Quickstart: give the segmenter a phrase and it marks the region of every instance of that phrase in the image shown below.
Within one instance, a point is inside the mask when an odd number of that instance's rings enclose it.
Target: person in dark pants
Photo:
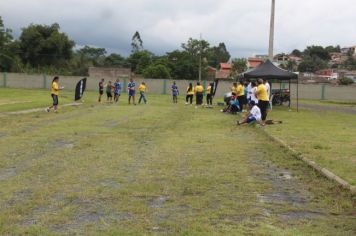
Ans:
[[[212,106],[213,95],[214,83],[210,83],[206,90],[206,95],[207,93],[206,99],[207,105],[208,107]]]
[[[194,93],[194,89],[191,82],[190,84],[189,82],[189,85],[187,89],[186,101],[186,105],[188,105],[188,101],[188,99],[190,103],[189,104],[192,104],[193,100]]]
[[[242,112],[243,110],[243,109],[245,102],[246,98],[245,100],[244,85],[242,81],[240,81],[238,86],[237,87],[237,98],[239,102],[240,108],[239,112]]]
[[[103,94],[104,90],[104,79],[102,78],[98,85],[99,87],[99,93],[98,102],[101,103],[101,98]]]
[[[46,109],[47,112],[50,112],[51,109],[54,108],[54,112],[57,112],[58,104],[59,103],[58,100],[59,90],[65,89],[63,88],[65,87],[60,87],[58,81],[59,83],[59,77],[57,76],[52,80],[51,91],[51,96],[53,101],[53,105],[47,108]]]
[[[200,82],[197,82],[197,84],[195,88],[196,101],[196,105],[202,105],[203,103],[203,93],[204,89],[202,85],[201,86]]]
[[[261,117],[262,121],[261,124],[264,125],[267,117],[267,109],[269,104],[269,100],[267,90],[264,84],[262,79],[259,79],[257,88],[256,93],[258,100],[258,107],[260,108],[261,112]]]

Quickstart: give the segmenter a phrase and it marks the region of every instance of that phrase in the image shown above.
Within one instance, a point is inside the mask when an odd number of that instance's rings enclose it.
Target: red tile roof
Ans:
[[[216,74],[215,78],[220,79],[229,79],[230,75],[230,71],[228,70],[220,70],[216,72]]]
[[[232,69],[232,65],[229,63],[220,63],[220,69],[223,70],[231,70]]]

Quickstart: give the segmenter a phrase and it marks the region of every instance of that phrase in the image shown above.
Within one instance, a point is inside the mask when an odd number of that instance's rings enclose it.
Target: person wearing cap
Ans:
[[[250,123],[255,121],[260,122],[261,120],[261,112],[260,108],[256,105],[254,101],[250,101],[249,106],[250,106],[250,110],[248,114],[241,120],[237,122],[237,125],[240,125],[246,123]]]

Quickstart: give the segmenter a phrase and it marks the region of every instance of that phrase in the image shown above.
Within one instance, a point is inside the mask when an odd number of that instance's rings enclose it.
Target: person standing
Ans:
[[[187,88],[186,103],[187,106],[188,104],[188,99],[190,103],[190,105],[192,105],[194,93],[194,89],[191,82],[190,84],[189,82],[189,86]]]
[[[172,86],[171,87],[172,95],[173,99],[173,103],[177,103],[177,97],[179,94],[178,86],[177,86],[175,81],[174,81]]]
[[[116,104],[119,100],[119,98],[121,94],[121,88],[122,90],[121,84],[119,79],[116,79],[116,82],[114,84],[114,100]]]
[[[128,82],[128,84],[127,88],[129,97],[128,98],[128,103],[131,104],[131,98],[132,98],[134,106],[135,104],[136,106],[135,99],[135,85],[136,87],[135,83],[131,77],[129,84]]]
[[[244,85],[242,81],[240,81],[238,86],[237,87],[237,98],[239,102],[240,108],[240,110],[238,111],[242,112],[243,110],[243,109],[245,102],[246,98],[245,100],[245,90]]]
[[[196,99],[196,105],[202,105],[203,101],[203,93],[204,89],[202,85],[201,86],[200,82],[197,82],[197,84],[194,91],[195,91]]]
[[[258,100],[256,96],[257,86],[255,81],[254,81],[252,82],[251,83],[250,98],[250,102],[253,101],[254,101],[254,102],[257,106],[258,102]]]
[[[146,104],[147,104],[147,100],[145,96],[146,88],[146,86],[144,82],[142,82],[138,89],[139,89],[140,95],[140,97],[138,102],[140,105],[142,98],[144,102]]]
[[[260,109],[261,113],[261,117],[262,121],[261,124],[264,125],[264,123],[267,117],[267,109],[269,104],[269,100],[267,90],[264,84],[262,79],[259,79],[257,88],[256,93],[258,100],[258,106]]]
[[[57,110],[59,102],[58,97],[59,93],[59,89],[60,90],[64,89],[64,87],[60,87],[58,83],[59,81],[59,77],[57,76],[52,80],[51,89],[51,96],[53,101],[53,105],[47,108],[46,111],[49,112],[50,112],[51,109],[54,108],[54,112],[58,113],[57,112]]]
[[[98,85],[99,89],[99,93],[98,102],[101,103],[101,98],[103,94],[104,90],[104,79],[102,78]]]
[[[113,90],[112,82],[110,81],[108,81],[108,83],[106,87],[107,101],[108,102],[112,102],[112,88]]]
[[[211,107],[212,105],[213,95],[213,91],[214,83],[210,83],[206,90],[206,102],[208,107]]]
[[[267,79],[263,79],[263,82],[266,88],[267,93],[268,97],[269,99],[271,95],[271,90],[270,85]]]
[[[231,88],[231,92],[237,94],[237,87],[238,87],[236,82],[234,82],[232,87]]]

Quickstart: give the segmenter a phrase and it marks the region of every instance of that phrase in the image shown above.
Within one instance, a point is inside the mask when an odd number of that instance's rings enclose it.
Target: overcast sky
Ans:
[[[271,0],[105,0],[0,0],[0,15],[3,19],[5,26],[13,30],[15,37],[19,36],[22,28],[32,23],[37,24],[51,24],[55,22],[59,23],[61,30],[76,42],[77,46],[88,45],[105,48],[110,52],[114,52],[127,56],[131,49],[131,38],[136,30],[140,33],[145,49],[149,50],[158,55],[180,48],[181,43],[186,42],[189,37],[199,38],[199,34],[212,45],[216,45],[220,42],[224,42],[233,57],[246,57],[255,54],[267,54]],[[296,48],[302,50],[308,45],[332,45],[349,46],[356,45],[356,0],[276,0],[275,45],[275,52],[289,52]]]

